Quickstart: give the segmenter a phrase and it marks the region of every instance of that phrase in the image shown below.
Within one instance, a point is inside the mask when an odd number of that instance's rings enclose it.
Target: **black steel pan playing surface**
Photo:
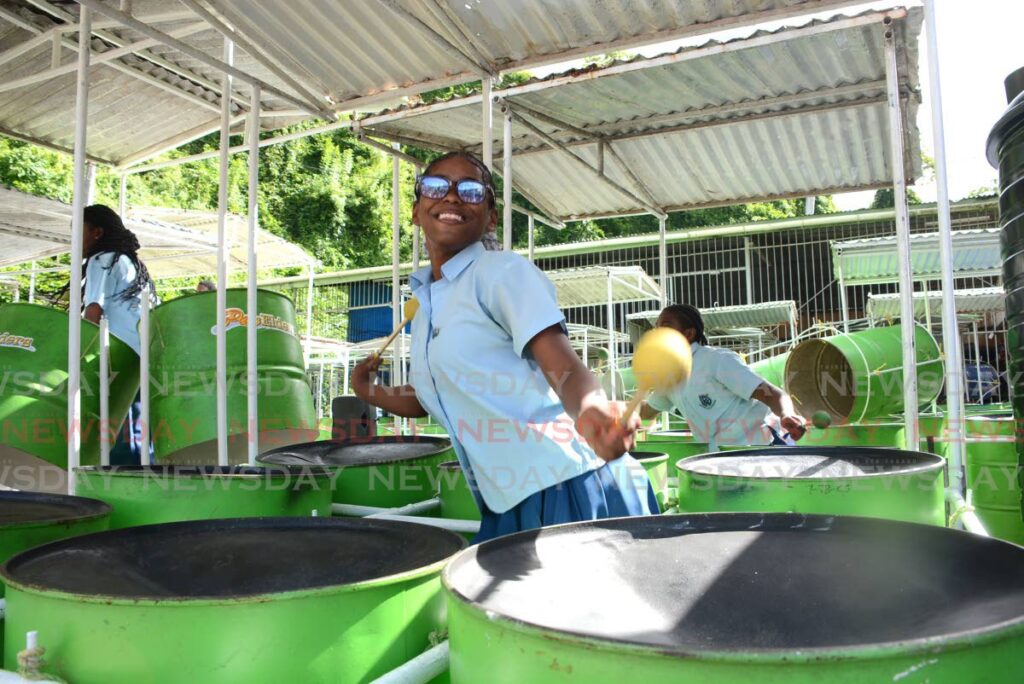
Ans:
[[[678,467],[683,470],[702,474],[758,478],[836,478],[883,474],[910,474],[941,470],[945,463],[942,457],[927,453],[885,448],[840,446],[842,447],[778,447],[756,448],[694,456],[683,460]]]
[[[7,525],[20,525],[32,523],[55,523],[102,516],[110,513],[111,507],[104,502],[83,497],[66,496],[25,492],[10,492],[2,491],[0,495],[0,527]]]
[[[151,525],[89,535],[44,545],[14,557],[0,571],[3,580],[41,589],[84,595],[134,599],[231,598],[357,583],[415,570],[443,561],[467,544],[461,536],[436,528],[404,522],[359,519],[277,518],[246,518]]]
[[[577,636],[638,644],[674,652],[779,650],[853,647],[983,631],[1009,621],[1024,625],[1024,549],[1010,544],[938,527],[864,518],[736,513],[628,518],[584,523],[516,534],[473,547],[456,558],[445,571],[445,583],[458,596],[489,612],[493,619],[506,619]]]
[[[258,457],[259,462],[278,465],[358,466],[366,465],[380,465],[418,459],[439,454],[451,448],[451,441],[445,438],[426,436],[411,436],[407,437],[384,436],[340,441],[318,441],[284,447],[267,452]]]

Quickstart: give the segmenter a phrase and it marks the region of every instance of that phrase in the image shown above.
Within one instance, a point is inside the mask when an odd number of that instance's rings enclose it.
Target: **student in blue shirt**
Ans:
[[[423,229],[431,263],[410,276],[410,285],[421,306],[412,322],[411,385],[390,388],[374,385],[372,377],[381,360],[373,356],[355,367],[351,380],[355,394],[365,401],[401,417],[431,416],[446,428],[481,509],[482,521],[477,542],[509,533],[559,523],[658,512],[656,500],[643,468],[626,453],[633,445],[638,416],[621,425],[622,403],[608,401],[598,382],[571,348],[552,285],[532,263],[515,253],[490,249],[497,220],[493,185],[488,169],[474,156],[459,152],[438,157],[417,181],[412,221]]]
[[[709,346],[705,335],[703,319],[698,308],[685,304],[667,306],[659,315],[656,326],[673,328],[684,335],[691,345],[693,357],[691,375],[687,382],[667,392],[651,393],[640,411],[644,419],[655,417],[660,411],[675,411],[685,417],[696,440],[708,443],[710,450],[715,451],[721,446],[793,445],[806,432],[806,420],[796,411],[792,399],[786,392],[763,379],[747,366],[738,354],[728,349]]]
[[[146,266],[139,258],[140,243],[134,234],[126,228],[118,214],[105,205],[92,205],[84,208],[83,253],[86,260],[83,266],[83,318],[97,324],[102,316],[106,316],[111,334],[127,344],[138,354],[140,350],[140,340],[137,327],[140,318],[142,296],[149,291],[152,282]],[[141,403],[137,396],[111,450],[111,463],[115,465],[138,464],[141,458]]]

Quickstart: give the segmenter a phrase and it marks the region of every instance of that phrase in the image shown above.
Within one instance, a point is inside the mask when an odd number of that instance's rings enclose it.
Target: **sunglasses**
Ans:
[[[422,196],[435,200],[440,200],[447,196],[454,182],[444,176],[426,175],[418,178],[415,188],[416,197]],[[490,188],[481,181],[467,178],[454,183],[459,199],[468,204],[479,204],[485,201]]]

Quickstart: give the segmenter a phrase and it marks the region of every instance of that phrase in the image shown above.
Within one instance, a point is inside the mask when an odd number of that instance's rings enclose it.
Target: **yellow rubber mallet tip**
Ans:
[[[667,391],[689,379],[692,369],[692,351],[689,343],[682,334],[672,328],[660,327],[646,332],[638,343],[633,356],[632,366],[638,387],[651,391]]]

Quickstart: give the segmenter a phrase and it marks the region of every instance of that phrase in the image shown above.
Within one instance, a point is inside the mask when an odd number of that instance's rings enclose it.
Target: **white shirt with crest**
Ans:
[[[694,343],[692,347],[693,361],[691,376],[687,382],[667,392],[650,394],[648,405],[660,411],[673,411],[685,417],[696,441],[708,443],[712,451],[723,445],[766,445],[772,443],[773,436],[768,426],[779,431],[778,419],[765,404],[750,397],[764,380],[748,367],[737,353],[727,349],[712,347]]]

